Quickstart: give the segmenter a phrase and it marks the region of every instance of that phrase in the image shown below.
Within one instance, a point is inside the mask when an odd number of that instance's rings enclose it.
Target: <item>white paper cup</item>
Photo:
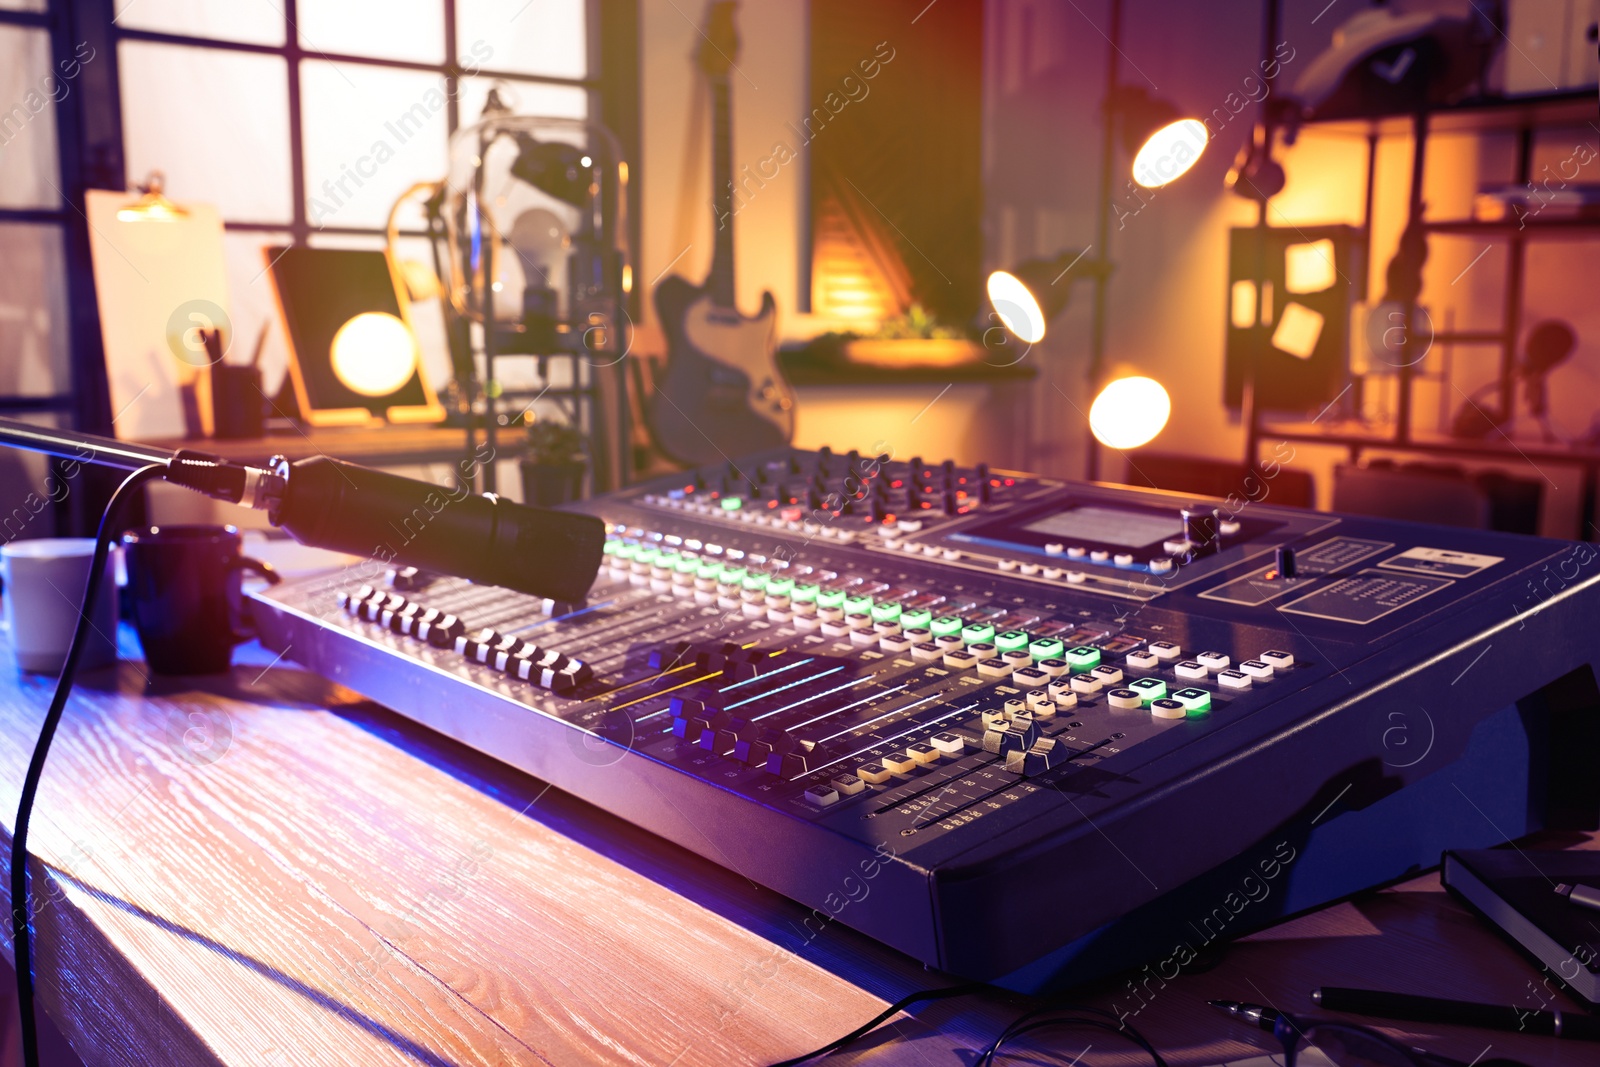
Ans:
[[[10,542],[0,548],[0,574],[4,580],[4,618],[19,668],[26,671],[57,674],[62,670],[78,618],[78,613],[96,544],[93,538],[43,538]],[[116,661],[116,589],[109,557],[90,618],[92,623],[79,662],[79,669],[92,669]]]

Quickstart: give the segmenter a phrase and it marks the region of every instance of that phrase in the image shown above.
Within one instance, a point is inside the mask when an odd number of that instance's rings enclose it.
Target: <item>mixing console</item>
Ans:
[[[1470,847],[1553,820],[1557,807],[1594,815],[1593,797],[1552,769],[1581,740],[1571,703],[1590,701],[1595,579],[1580,569],[1530,598],[1537,576],[1572,556],[1560,542],[1249,505],[1232,514],[1215,501],[888,457],[782,451],[665,479],[580,505],[609,524],[603,566],[586,603],[565,604],[417,572],[344,574],[279,585],[256,594],[256,622],[267,645],[418,720],[635,822],[933,965],[1026,988],[1086,977],[1170,950],[1176,930],[1212,914],[1235,878],[1292,855],[1292,873],[1229,934],[1436,861],[1440,847]],[[1403,754],[1395,743],[1396,714],[1411,731]]]

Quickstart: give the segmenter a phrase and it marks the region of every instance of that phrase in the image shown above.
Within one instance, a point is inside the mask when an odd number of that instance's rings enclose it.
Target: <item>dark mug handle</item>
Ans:
[[[251,572],[267,580],[270,585],[275,585],[281,582],[282,578],[270,564],[253,558],[240,556],[230,563],[230,570],[235,570]],[[237,644],[252,640],[257,636],[253,627],[247,625],[248,619],[241,596],[237,605],[230,603],[236,618],[231,622],[233,643]]]

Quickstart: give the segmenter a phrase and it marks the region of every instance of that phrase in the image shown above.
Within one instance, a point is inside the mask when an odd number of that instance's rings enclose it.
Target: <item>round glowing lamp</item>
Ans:
[[[1208,133],[1203,123],[1193,118],[1185,118],[1162,125],[1149,134],[1134,156],[1132,167],[1133,180],[1145,188],[1161,188],[1184,174],[1198,161],[1208,142]]]
[[[366,397],[383,397],[394,393],[407,383],[415,372],[418,360],[417,342],[409,327],[396,316],[383,312],[365,312],[350,318],[335,334],[331,347],[331,367],[338,381],[351,391]]]
[[[1123,450],[1142,447],[1156,437],[1166,425],[1171,413],[1171,400],[1165,388],[1149,377],[1131,376],[1112,381],[1103,388],[1092,404],[1089,414],[1090,427],[1095,439],[1107,447]]]
[[[988,277],[987,290],[990,303],[1006,329],[1022,341],[1031,344],[1043,339],[1046,328],[1046,313],[1025,282],[1012,273],[1004,270],[996,270]]]

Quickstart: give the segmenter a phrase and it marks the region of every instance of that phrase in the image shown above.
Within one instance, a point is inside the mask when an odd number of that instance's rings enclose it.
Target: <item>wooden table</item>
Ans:
[[[265,1065],[759,1064],[800,1053],[848,1031],[909,991],[953,982],[834,924],[811,936],[805,909],[251,647],[242,647],[232,674],[199,680],[149,677],[125,628],[124,663],[83,677],[57,739],[33,820],[40,1000],[85,1064]],[[1089,999],[1124,1012],[1177,1066],[1249,1059],[1265,1038],[1216,1016],[1206,998],[1248,999],[1306,1012],[1309,990],[1321,984],[1370,985],[1532,1006],[1540,974],[1443,893],[1433,873],[1261,932],[1166,982],[1141,983],[1142,997],[1115,981]],[[996,993],[917,1008],[829,1063],[962,1065],[1025,1005]],[[8,648],[0,648],[0,799],[6,847],[19,783],[53,681],[15,673]],[[1412,1027],[1416,1042],[1469,1062],[1487,1050],[1538,1064],[1593,1063],[1595,1046],[1457,1028]],[[1057,1029],[1011,1063],[1146,1063],[1107,1034]],[[1071,906],[1042,886],[1038,907]]]

